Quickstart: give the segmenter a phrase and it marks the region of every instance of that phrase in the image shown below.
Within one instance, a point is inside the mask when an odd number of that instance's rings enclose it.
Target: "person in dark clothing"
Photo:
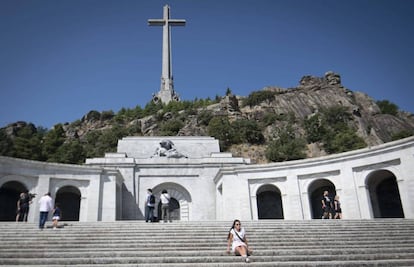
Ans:
[[[154,215],[153,215],[155,207],[155,197],[152,192],[152,189],[147,189],[147,195],[145,203],[145,221],[148,222],[153,222],[154,220]]]
[[[61,218],[62,214],[61,213],[61,209],[59,208],[59,204],[57,203],[55,203],[55,208],[54,208],[52,213],[53,215],[52,219],[53,223],[53,229],[56,229],[58,226],[58,222]]]
[[[18,221],[22,221],[27,222],[29,209],[29,206],[31,202],[30,197],[28,192],[27,191],[21,193],[19,199],[17,203],[17,211],[16,222]]]
[[[329,198],[329,193],[328,191],[324,191],[323,196],[321,200],[323,213],[322,219],[332,219],[332,202],[330,196]]]

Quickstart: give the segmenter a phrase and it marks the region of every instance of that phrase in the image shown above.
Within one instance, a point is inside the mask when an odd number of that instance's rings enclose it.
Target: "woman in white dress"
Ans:
[[[238,220],[234,220],[233,224],[229,232],[227,240],[228,240],[227,249],[227,253],[230,253],[230,245],[231,247],[231,252],[234,252],[236,256],[237,255],[241,255],[243,259],[245,262],[249,262],[248,253],[249,252],[247,240],[244,228],[241,227],[241,222]]]

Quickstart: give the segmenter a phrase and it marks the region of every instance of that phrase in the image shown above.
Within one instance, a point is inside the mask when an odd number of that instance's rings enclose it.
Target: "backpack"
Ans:
[[[151,204],[155,204],[155,196],[151,194],[150,196],[149,203]]]

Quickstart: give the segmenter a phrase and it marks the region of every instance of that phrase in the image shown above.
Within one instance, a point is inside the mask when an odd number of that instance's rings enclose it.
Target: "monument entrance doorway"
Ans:
[[[189,206],[192,200],[190,193],[182,186],[176,183],[167,182],[160,184],[153,188],[153,193],[158,199],[161,194],[162,190],[166,189],[171,198],[170,201],[170,216],[171,220],[176,221],[180,220],[187,221],[189,220]],[[158,217],[158,219],[161,219],[161,214],[160,205],[156,205],[155,213]]]
[[[80,206],[81,196],[79,189],[73,186],[65,186],[57,190],[55,203],[58,203],[60,208],[62,212],[62,216],[61,221],[79,221]]]
[[[371,202],[371,206],[373,213],[373,218],[405,218],[404,213],[402,205],[398,186],[396,177],[393,173],[387,170],[379,170],[370,174],[367,179],[367,186],[369,193]]]
[[[15,181],[10,181],[3,184],[0,188],[0,221],[16,221],[17,202],[21,193],[26,191],[27,189],[22,183]]]
[[[271,185],[262,185],[258,190],[256,195],[257,203],[258,215],[258,219],[284,219],[282,202],[280,189],[275,186]]]
[[[330,181],[326,179],[319,179],[312,182],[309,186],[308,190],[308,194],[310,197],[310,203],[312,215],[312,219],[321,219],[322,215],[323,215],[322,206],[322,202],[321,202],[323,195],[324,191],[328,191],[332,202],[333,202],[334,198],[336,194],[336,189],[334,184]]]

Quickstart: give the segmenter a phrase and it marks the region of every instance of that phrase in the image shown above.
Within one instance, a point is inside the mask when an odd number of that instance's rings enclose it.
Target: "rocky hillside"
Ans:
[[[202,105],[181,105],[182,110],[179,105],[158,108],[150,115],[134,110],[122,110],[116,114],[111,111],[102,112],[92,111],[76,122],[61,124],[64,132],[65,142],[76,140],[85,146],[97,132],[101,133],[115,128],[118,129],[109,145],[104,148],[114,151],[116,147],[116,139],[126,135],[155,136],[169,135],[192,136],[212,135],[218,138],[226,151],[231,151],[234,156],[250,157],[254,163],[262,163],[271,161],[266,154],[269,144],[278,139],[285,133],[305,141],[304,157],[315,157],[339,151],[329,148],[326,135],[340,135],[342,131],[352,131],[358,139],[359,145],[353,148],[376,145],[414,134],[414,115],[403,111],[385,112],[374,100],[364,93],[352,91],[341,84],[340,75],[332,72],[327,72],[324,77],[304,76],[296,88],[286,88],[268,87],[244,97],[236,96],[229,92],[217,101],[206,102]],[[235,129],[242,129],[244,136],[228,141],[221,135],[224,130],[215,132],[212,121],[217,121],[217,117]],[[343,123],[341,127],[322,127],[324,123],[328,123],[334,112],[343,113],[337,120]],[[9,137],[13,135],[22,124],[16,123],[3,128]],[[96,156],[103,156],[103,150],[96,154],[85,153],[85,157]],[[322,136],[322,131],[327,133]]]

